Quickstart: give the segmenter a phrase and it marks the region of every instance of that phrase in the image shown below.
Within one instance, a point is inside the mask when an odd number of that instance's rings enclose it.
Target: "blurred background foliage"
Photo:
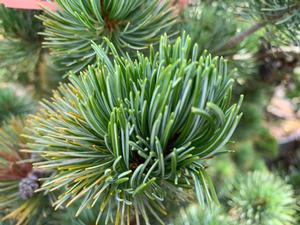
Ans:
[[[300,94],[299,75],[299,64],[300,50],[298,44],[299,39],[300,6],[298,1],[253,0],[249,1],[187,1],[187,6],[182,14],[183,28],[192,36],[192,40],[199,45],[200,51],[208,50],[227,59],[231,68],[237,68],[234,76],[238,83],[238,87],[234,89],[235,97],[242,93],[246,96],[242,106],[243,117],[234,136],[235,141],[226,147],[233,152],[229,155],[224,155],[212,160],[210,168],[214,176],[214,180],[217,184],[218,193],[222,196],[230,179],[233,183],[237,177],[245,177],[248,171],[270,171],[283,177],[287,183],[291,183],[295,193],[299,193],[300,183],[299,162],[299,98]],[[286,222],[257,222],[248,217],[247,221],[239,221],[239,224],[298,224],[298,221]],[[228,200],[221,198],[221,204],[225,209]],[[223,224],[219,222],[203,222],[198,224]],[[231,198],[237,197],[237,193],[230,193]],[[258,175],[253,178],[259,180]]]
[[[37,19],[36,16],[40,15],[41,11],[27,10],[21,10],[9,9],[0,4],[0,65],[1,69],[0,74],[0,81],[5,82],[16,82],[27,86],[34,90],[35,94],[39,96],[43,96],[51,93],[51,89],[55,88],[58,82],[61,80],[62,76],[57,70],[56,66],[52,62],[51,58],[48,53],[47,49],[42,48],[42,38],[39,34],[43,29],[42,22]]]

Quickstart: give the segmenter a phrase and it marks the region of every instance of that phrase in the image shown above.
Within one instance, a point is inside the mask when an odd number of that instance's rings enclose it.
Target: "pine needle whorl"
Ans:
[[[160,35],[170,31],[176,21],[172,11],[169,6],[168,1],[154,0],[56,0],[61,9],[59,12],[47,11],[47,14],[40,17],[45,26],[45,30],[42,34],[45,36],[44,46],[50,49],[52,53],[65,70],[71,70],[77,72],[85,68],[90,64],[95,62],[96,56],[91,46],[91,40],[105,48],[105,44],[104,37],[109,38],[114,44],[117,50],[124,55],[127,52],[134,53],[138,50],[147,49],[150,44],[159,42]]]
[[[181,190],[194,189],[200,204],[206,204],[216,199],[211,181],[205,169],[205,162],[216,155],[222,153],[222,148],[229,140],[237,125],[240,118],[239,109],[240,103],[231,105],[232,81],[227,70],[225,62],[220,58],[213,58],[209,55],[197,56],[198,49],[196,45],[192,48],[190,38],[184,35],[172,44],[166,35],[161,38],[159,52],[155,52],[152,46],[148,57],[139,53],[136,60],[120,56],[112,43],[106,40],[114,59],[113,63],[102,47],[93,45],[100,62],[98,66],[92,66],[78,78],[75,74],[70,77],[71,84],[62,84],[51,100],[43,102],[41,111],[31,118],[30,128],[32,141],[29,147],[33,153],[41,154],[46,161],[34,164],[36,168],[56,170],[56,174],[43,184],[42,189],[51,190],[66,187],[55,205],[71,204],[80,199],[81,203],[78,214],[86,207],[100,202],[99,220],[104,211],[107,218],[113,217],[115,223],[135,220],[137,225],[143,220],[149,225],[149,214],[160,221],[160,215],[166,213],[164,202],[170,196],[175,196]],[[111,210],[116,206],[116,211]]]

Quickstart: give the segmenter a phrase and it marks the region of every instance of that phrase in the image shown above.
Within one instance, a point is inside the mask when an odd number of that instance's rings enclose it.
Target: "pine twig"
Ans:
[[[266,24],[266,22],[259,22],[255,24],[248,29],[238,34],[230,39],[229,40],[229,41],[222,46],[215,50],[214,51],[214,52],[218,52],[226,50],[234,47],[241,42],[246,38],[257,31],[261,28],[265,26]]]

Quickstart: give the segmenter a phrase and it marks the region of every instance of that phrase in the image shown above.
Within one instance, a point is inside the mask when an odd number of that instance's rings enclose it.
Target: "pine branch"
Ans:
[[[77,215],[85,208],[100,203],[100,209],[97,221],[103,218],[113,218],[116,225],[120,222],[130,223],[134,217],[137,225],[144,221],[148,225],[151,217],[163,224],[162,217],[168,213],[166,200],[172,200],[173,205],[179,205],[186,201],[186,189],[193,189],[200,204],[206,205],[218,200],[211,180],[206,170],[205,162],[218,154],[231,137],[241,117],[239,110],[241,101],[232,105],[231,96],[233,82],[228,73],[226,63],[218,57],[214,58],[206,54],[199,56],[197,45],[191,46],[191,39],[184,34],[173,43],[165,35],[161,39],[158,53],[150,46],[148,57],[140,53],[135,61],[128,56],[123,57],[109,40],[105,39],[109,51],[95,44],[92,45],[98,57],[99,64],[90,67],[78,77],[74,73],[70,78],[71,84],[62,84],[50,102],[45,100],[38,114],[31,117],[27,137],[31,140],[28,146],[30,152],[40,154],[46,160],[34,164],[35,168],[53,169],[57,174],[43,182],[42,191],[47,191],[61,187],[62,193],[53,206],[71,205],[81,199]],[[114,61],[109,60],[112,56]]]
[[[262,22],[266,23],[266,38],[269,38],[271,43],[281,44],[285,44],[289,45],[299,41],[300,21],[300,4],[298,0],[285,0],[281,1],[269,0],[253,0],[249,2],[249,6],[244,7],[244,15],[246,19],[252,18],[255,21]]]
[[[257,31],[269,25],[270,26],[277,27],[279,31],[292,27],[295,29],[297,28],[289,25],[295,23],[300,23],[300,18],[293,21],[293,17],[297,17],[297,14],[299,14],[300,4],[294,4],[282,3],[283,5],[278,6],[274,5],[274,9],[269,8],[265,9],[272,6],[272,3],[266,4],[268,3],[258,1],[250,2],[250,6],[245,7],[245,14],[249,17],[253,17],[254,20],[257,20],[259,18],[256,23],[246,30],[236,35],[231,38],[222,46],[214,50],[213,52],[221,52],[235,47],[248,37]],[[283,33],[287,33],[284,30]]]
[[[264,27],[267,23],[265,22],[259,22],[253,25],[245,31],[241,32],[227,41],[224,45],[217,49],[212,52],[222,52],[222,51],[230,49],[235,47],[236,46],[248,37],[260,29]]]
[[[46,15],[41,15],[40,18],[45,26],[45,31],[41,33],[45,38],[44,47],[49,48],[64,72],[71,70],[77,72],[87,68],[88,65],[96,62],[96,56],[91,46],[91,40],[107,49],[107,47],[103,38],[109,38],[114,44],[119,53],[126,55],[127,52],[135,56],[137,50],[142,51],[146,49],[151,44],[158,44],[160,35],[171,32],[173,25],[177,22],[167,0],[155,0],[151,1],[147,0],[113,0],[109,1],[105,0],[81,0],[79,4],[77,0],[56,0],[62,10],[58,12],[46,11]]]

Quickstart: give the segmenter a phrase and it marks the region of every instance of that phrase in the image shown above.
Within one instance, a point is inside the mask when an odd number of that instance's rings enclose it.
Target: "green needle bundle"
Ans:
[[[193,190],[202,206],[216,199],[212,183],[206,171],[206,161],[223,152],[222,147],[228,142],[238,123],[241,116],[239,113],[240,103],[231,105],[231,95],[233,82],[230,78],[224,61],[219,58],[213,58],[209,55],[198,56],[197,45],[191,46],[191,39],[184,35],[173,43],[166,36],[162,36],[158,53],[150,46],[148,57],[138,52],[137,59],[133,61],[129,56],[124,57],[120,55],[115,47],[110,41],[106,40],[114,59],[112,63],[104,48],[93,45],[100,62],[98,66],[92,66],[78,77],[74,74],[70,78],[71,84],[62,84],[55,93],[51,101],[43,101],[41,110],[35,115],[31,117],[28,131],[31,142],[28,146],[31,152],[39,154],[46,160],[33,165],[38,169],[52,169],[56,174],[45,181],[41,189],[46,191],[59,189],[63,192],[53,206],[57,207],[64,205],[70,206],[74,202],[81,202],[77,215],[85,208],[100,203],[98,221],[104,213],[107,223],[112,220],[115,224],[125,223],[150,224],[149,216],[164,224],[160,217],[168,212],[165,203],[171,197],[179,198],[183,190]]]
[[[253,172],[241,177],[233,184],[233,188],[229,194],[229,204],[231,207],[230,213],[240,224],[255,225],[291,225],[296,224],[297,216],[296,218],[297,210],[297,201],[292,186],[288,184],[278,176],[272,174],[267,172]]]
[[[39,16],[45,27],[45,32],[41,33],[45,36],[44,46],[50,49],[52,53],[61,64],[63,69],[72,70],[76,72],[95,62],[96,56],[94,51],[91,46],[91,40],[105,48],[108,47],[103,39],[105,37],[111,40],[114,44],[119,53],[125,54],[127,52],[134,53],[138,50],[146,49],[150,44],[159,42],[159,36],[170,30],[175,21],[172,11],[167,1],[153,0],[56,0],[61,9],[59,12],[55,12],[47,11],[47,15]]]

